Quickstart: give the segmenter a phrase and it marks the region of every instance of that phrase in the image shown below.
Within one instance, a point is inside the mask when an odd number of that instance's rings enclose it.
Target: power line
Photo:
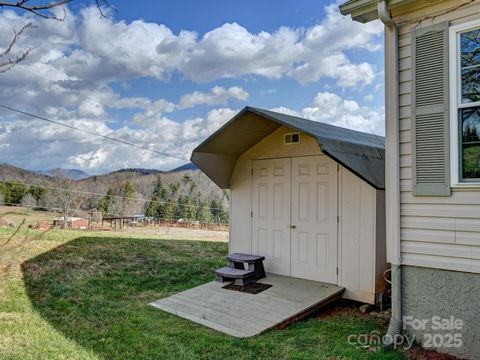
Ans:
[[[179,156],[173,155],[153,149],[140,145],[129,142],[124,140],[101,134],[100,133],[80,128],[54,120],[49,119],[35,114],[30,113],[17,109],[4,105],[0,104],[0,107],[17,113],[21,114],[44,121],[51,123],[84,133],[106,139],[115,142],[134,147],[142,150],[147,151],[167,157],[169,157],[188,162],[191,161]]]
[[[112,195],[104,193],[97,193],[88,191],[72,189],[67,189],[59,187],[33,184],[29,183],[21,182],[17,180],[6,180],[2,179],[0,182],[5,183],[15,183],[27,186],[33,187],[37,187],[49,190],[65,191],[66,192],[81,194],[106,197],[107,196],[124,200],[130,200],[145,203],[150,203],[162,205],[166,205],[168,203],[172,201],[168,200],[156,200],[141,198],[135,198],[118,195]],[[175,201],[175,205],[182,207],[193,206],[198,209],[203,207],[200,205],[191,205],[181,204]],[[208,209],[213,210],[219,210],[226,211],[222,208],[218,208],[208,207]]]

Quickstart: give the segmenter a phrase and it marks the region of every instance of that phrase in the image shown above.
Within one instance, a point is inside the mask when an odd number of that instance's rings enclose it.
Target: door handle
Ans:
[[[291,224],[290,228],[292,229],[296,229],[296,225],[292,224]]]

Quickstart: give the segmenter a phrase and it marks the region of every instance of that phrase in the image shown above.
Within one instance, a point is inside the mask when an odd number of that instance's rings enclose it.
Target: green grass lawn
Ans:
[[[404,359],[404,353],[388,352],[375,348],[362,349],[347,343],[347,335],[367,333],[373,330],[384,331],[384,326],[376,321],[360,317],[354,307],[319,318],[315,316],[306,321],[297,323],[283,330],[272,330],[261,336],[247,339],[234,338],[169,314],[147,305],[152,301],[201,284],[214,279],[213,269],[224,265],[228,244],[219,242],[108,237],[87,233],[64,231],[51,231],[39,239],[1,255],[0,261],[11,261],[13,265],[0,279],[0,359],[192,359],[196,358],[215,359]],[[11,230],[0,230],[0,242],[6,239]]]

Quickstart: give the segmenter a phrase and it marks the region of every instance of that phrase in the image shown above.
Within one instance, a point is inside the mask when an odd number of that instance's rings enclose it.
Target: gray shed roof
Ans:
[[[385,170],[384,137],[356,131],[301,118],[256,108],[246,107],[217,131],[192,151],[191,161],[221,188],[229,188],[232,174],[238,157],[250,148],[282,126],[286,126],[302,133],[316,138],[322,152],[340,164],[377,189],[385,189]]]

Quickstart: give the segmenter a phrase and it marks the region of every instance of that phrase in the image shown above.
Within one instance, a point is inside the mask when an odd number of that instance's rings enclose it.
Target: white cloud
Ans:
[[[346,17],[340,15],[335,4],[325,7],[326,16],[319,24],[306,29],[282,27],[274,32],[262,32],[255,34],[235,23],[221,25],[202,36],[190,31],[180,31],[177,35],[164,25],[137,20],[130,23],[99,17],[96,7],[91,7],[76,15],[68,11],[65,22],[54,22],[25,14],[21,16],[12,11],[0,12],[0,46],[8,44],[12,35],[12,26],[19,27],[29,21],[36,21],[38,28],[25,33],[15,50],[34,48],[27,60],[9,72],[1,75],[0,100],[10,104],[27,104],[31,110],[41,114],[46,106],[78,110],[78,116],[98,117],[111,107],[138,107],[150,110],[149,117],[173,110],[166,109],[172,104],[154,106],[150,100],[142,98],[122,99],[110,87],[110,82],[124,83],[130,79],[144,77],[168,80],[176,72],[188,79],[201,82],[230,77],[242,78],[254,75],[270,78],[291,77],[302,83],[313,82],[325,77],[335,79],[338,86],[354,88],[370,84],[377,74],[375,68],[370,63],[354,63],[345,51],[354,50],[376,51],[379,47],[378,38],[382,31],[380,23],[358,24]],[[209,93],[195,92],[184,97],[180,102],[182,108],[192,107],[198,104],[225,105],[228,98],[243,100],[248,99],[248,93],[240,87],[222,88],[216,87]]]
[[[373,132],[380,135],[384,134],[384,107],[375,108],[362,106],[353,100],[343,99],[339,96],[330,92],[319,92],[316,96],[311,106],[304,108],[301,112],[302,116],[309,119],[364,132]]]
[[[299,111],[284,107],[271,108],[270,110],[293,116],[301,117],[354,130],[382,135],[384,134],[384,107],[373,107],[363,106],[354,100],[344,99],[338,95],[330,92],[318,92],[311,105],[300,110]]]
[[[305,84],[328,78],[341,87],[356,88],[372,83],[378,74],[372,64],[354,61],[351,54],[357,51],[378,51],[382,27],[380,23],[358,24],[340,15],[335,4],[325,7],[326,16],[319,24],[305,29],[282,27],[275,31],[254,33],[235,23],[224,24],[202,35],[186,30],[175,33],[165,25],[136,20],[130,23],[99,17],[96,7],[87,8],[77,15],[67,10],[65,22],[56,22],[10,11],[0,11],[0,49],[11,40],[13,25],[17,28],[30,21],[37,22],[38,28],[24,34],[14,50],[34,48],[27,59],[11,71],[0,75],[0,102],[90,130],[99,132],[187,158],[191,149],[235,114],[236,110],[227,107],[230,100],[246,101],[250,94],[240,86],[214,87],[208,92],[193,92],[180,98],[177,104],[165,99],[163,95],[151,99],[140,96],[122,96],[113,89],[112,81],[124,88],[130,79],[146,78],[169,82],[174,75],[196,82],[210,82],[224,78],[244,79],[255,76],[271,79],[290,78]],[[178,161],[94,138],[50,124],[20,117],[16,118],[2,110],[0,114],[0,145],[3,160],[28,168],[47,168],[59,166],[80,167],[93,172],[136,166],[167,168],[178,165]],[[312,105],[297,112],[284,108],[279,111],[364,130],[367,122],[375,129],[380,127],[380,110],[362,106],[352,101],[320,93]],[[169,113],[203,104],[220,107],[202,116],[178,122]],[[111,109],[133,109],[132,122],[119,128]]]
[[[196,91],[190,94],[183,95],[180,100],[179,107],[183,109],[190,108],[199,105],[213,105],[226,104],[231,98],[243,101],[247,101],[249,97],[249,93],[242,88],[237,86],[234,86],[227,89],[219,86],[214,86],[209,93]]]
[[[200,36],[196,32],[183,30],[176,35],[165,25],[138,20],[128,23],[98,16],[98,10],[94,7],[85,8],[77,17],[70,11],[65,22],[52,25],[51,21],[36,18],[40,28],[26,33],[21,43],[23,47],[35,47],[34,53],[29,62],[32,71],[41,70],[40,74],[48,74],[50,78],[58,80],[85,81],[120,80],[146,76],[168,81],[176,72],[188,79],[199,82],[208,82],[223,78],[236,78],[253,75],[274,79],[288,76],[302,83],[314,82],[324,77],[334,78],[340,87],[355,87],[371,83],[376,75],[374,66],[365,62],[355,64],[347,54],[348,50],[377,51],[381,46],[378,40],[384,27],[378,22],[359,24],[340,14],[336,5],[325,6],[325,17],[319,24],[305,29],[301,28],[281,27],[273,32],[252,33],[237,23],[226,23]],[[0,13],[0,44],[6,44],[10,38],[12,24],[22,25],[33,18],[29,15],[19,16],[10,10]]]
[[[301,117],[302,115],[302,113],[286,107],[279,107],[270,109],[272,111],[288,115],[293,116]]]
[[[238,110],[234,110],[229,108],[216,108],[218,109],[213,109],[209,111],[207,115],[207,119],[209,122],[214,128],[215,131],[219,128],[238,113]]]
[[[85,99],[79,104],[78,109],[78,114],[83,117],[99,117],[105,114],[105,111],[103,105],[97,100],[93,98],[90,97]]]
[[[33,169],[44,169],[58,166],[67,167],[78,167],[93,173],[109,171],[132,166],[150,168],[169,169],[185,163],[182,161],[122,145],[59,126],[27,118],[23,118],[12,121],[0,121],[0,147],[3,159],[14,160],[17,166]],[[147,126],[135,129],[126,126],[115,130],[108,127],[107,121],[103,122],[86,119],[67,120],[62,122],[84,129],[121,139],[159,151],[189,159],[192,149],[238,112],[229,108],[212,109],[205,117],[188,119],[181,123],[174,121],[163,116],[153,117]],[[0,116],[5,114],[1,111]]]

